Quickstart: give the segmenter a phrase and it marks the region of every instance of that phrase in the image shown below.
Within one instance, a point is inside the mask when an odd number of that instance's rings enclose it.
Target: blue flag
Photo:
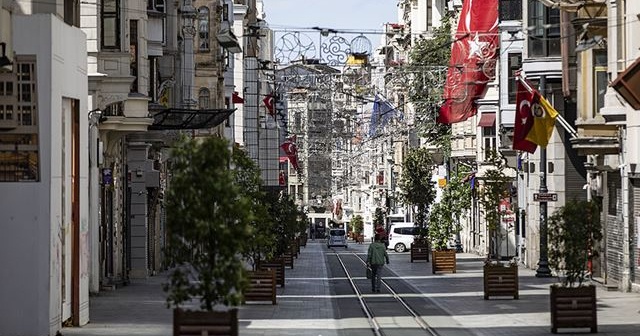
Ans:
[[[376,93],[375,97],[372,110],[371,121],[369,129],[369,136],[371,137],[375,136],[378,132],[386,126],[389,121],[394,117],[402,118],[401,113],[386,99],[380,95]]]

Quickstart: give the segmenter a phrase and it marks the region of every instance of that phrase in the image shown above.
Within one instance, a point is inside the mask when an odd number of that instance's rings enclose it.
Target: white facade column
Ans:
[[[195,21],[196,13],[196,9],[192,4],[192,0],[185,0],[181,9],[181,14],[183,19],[182,32],[183,39],[181,68],[182,76],[182,103],[183,107],[191,107],[195,105],[197,101],[194,97],[193,90],[195,83],[195,57],[194,40],[196,33]]]

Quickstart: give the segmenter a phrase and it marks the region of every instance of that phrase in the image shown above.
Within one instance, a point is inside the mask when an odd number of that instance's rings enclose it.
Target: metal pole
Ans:
[[[551,272],[548,265],[547,225],[547,202],[543,200],[544,201],[540,201],[540,251],[538,264],[538,268],[536,271],[536,277],[551,277]],[[542,195],[548,192],[547,185],[546,167],[547,163],[547,154],[546,147],[540,146],[540,184],[539,191]],[[545,93],[546,80],[545,76],[540,76],[539,87],[541,94]]]

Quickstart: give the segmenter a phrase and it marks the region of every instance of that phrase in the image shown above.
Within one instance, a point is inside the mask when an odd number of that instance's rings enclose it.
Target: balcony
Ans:
[[[578,137],[570,139],[573,148],[576,149],[579,155],[597,155],[618,154],[620,150],[620,146],[617,128],[615,125],[606,125],[602,122],[601,123],[594,119],[588,121],[584,121],[576,124],[577,127]]]

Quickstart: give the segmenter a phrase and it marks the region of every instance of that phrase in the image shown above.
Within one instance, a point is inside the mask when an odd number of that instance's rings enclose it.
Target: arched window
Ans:
[[[208,51],[210,46],[209,35],[209,9],[204,6],[198,9],[198,25],[199,51]]]
[[[210,93],[209,89],[205,88],[201,88],[199,91],[198,101],[198,105],[200,109],[208,109],[210,104]]]

